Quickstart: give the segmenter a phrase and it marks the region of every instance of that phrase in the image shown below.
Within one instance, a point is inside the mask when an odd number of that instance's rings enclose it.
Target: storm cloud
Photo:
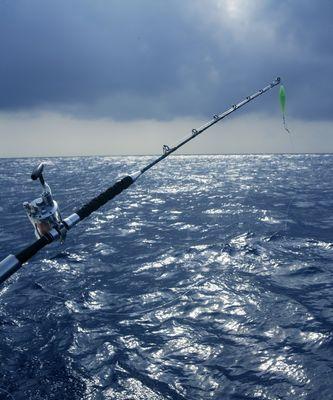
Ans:
[[[313,1],[307,0],[274,1],[270,0],[167,0],[56,0],[0,0],[0,112],[50,110],[82,118],[107,118],[123,121],[142,119],[170,120],[176,118],[201,116],[214,113],[281,75],[287,88],[289,115],[302,120],[332,120],[333,99],[331,73],[333,69],[332,39],[333,35],[333,3],[328,0]],[[260,110],[268,115],[273,112],[278,113],[275,96],[260,98]]]

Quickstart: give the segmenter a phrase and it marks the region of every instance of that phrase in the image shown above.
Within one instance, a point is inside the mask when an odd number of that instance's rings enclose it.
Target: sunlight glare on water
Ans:
[[[332,331],[333,321],[332,304],[333,218],[332,155],[249,155],[245,156],[175,156],[144,176],[134,185],[70,232],[64,245],[56,244],[42,252],[0,289],[0,399],[90,399],[157,399],[332,399]],[[56,158],[47,166],[46,177],[64,214],[69,214],[121,176],[144,165],[150,157],[113,157]],[[0,160],[2,191],[0,217],[1,259],[34,240],[32,229],[24,214],[20,199],[33,199],[38,192],[35,184],[26,179],[37,160],[30,159]],[[8,186],[4,170],[20,171]]]

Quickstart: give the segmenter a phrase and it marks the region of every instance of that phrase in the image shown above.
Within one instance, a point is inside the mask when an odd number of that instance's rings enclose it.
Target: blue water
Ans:
[[[245,156],[172,156],[143,177],[134,185],[70,232],[64,245],[54,244],[41,252],[0,289],[0,400],[90,399],[142,400],[183,399],[333,399],[333,304],[333,155],[249,155]],[[120,177],[145,165],[151,157],[87,157],[83,158],[52,158],[46,169],[46,176],[65,216]],[[32,229],[24,213],[22,202],[37,197],[40,187],[28,177],[37,159],[1,159],[0,164],[0,259],[34,241]]]

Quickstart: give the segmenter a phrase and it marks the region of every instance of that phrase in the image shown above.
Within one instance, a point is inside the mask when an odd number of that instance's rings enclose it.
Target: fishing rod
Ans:
[[[280,83],[281,79],[278,77],[271,83],[238,103],[233,105],[227,110],[220,114],[215,114],[211,120],[197,129],[192,129],[191,133],[174,146],[163,145],[163,154],[138,171],[119,180],[112,186],[85,204],[75,212],[66,218],[62,218],[57,204],[52,195],[50,187],[44,179],[43,172],[45,164],[42,163],[34,169],[31,176],[32,180],[39,180],[42,186],[43,190],[41,197],[34,200],[30,203],[26,202],[23,205],[34,228],[37,239],[35,242],[25,248],[15,255],[11,254],[0,262],[0,283],[4,282],[19,269],[38,252],[46,246],[57,240],[64,241],[68,231],[78,223],[86,218],[116,196],[133,184],[137,179],[151,168],[212,126],[243,106],[269,90]]]

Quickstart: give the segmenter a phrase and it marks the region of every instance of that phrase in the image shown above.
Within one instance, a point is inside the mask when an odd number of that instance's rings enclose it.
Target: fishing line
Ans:
[[[287,126],[286,121],[286,101],[287,97],[286,95],[286,91],[283,85],[281,85],[279,91],[279,99],[282,116],[283,127],[288,134],[289,142],[291,150],[291,162],[294,157],[294,163],[296,170],[294,179],[295,183],[300,182],[302,183],[302,171],[300,167],[298,167],[298,156],[301,153],[297,153],[295,144],[293,138],[293,134]],[[290,216],[291,208],[294,201],[297,196],[297,187],[294,183],[294,192],[291,197],[288,203],[287,207],[287,211],[286,220],[284,226],[284,232],[288,231],[287,230],[288,220]],[[313,164],[311,155],[309,155],[309,161],[311,165],[311,169],[313,172]],[[297,170],[299,170],[299,177],[297,177]],[[284,237],[285,241],[287,240],[286,234]]]
[[[283,122],[284,128],[288,133],[289,135],[291,133],[286,124],[285,114],[283,114]]]
[[[298,164],[300,160],[301,153],[297,153],[295,143],[293,139],[293,134],[287,126],[286,121],[286,91],[283,85],[281,85],[279,91],[279,96],[280,106],[282,114],[282,118],[283,126],[288,135],[291,151],[291,162],[294,157],[294,163],[296,170],[294,179],[295,183],[300,182],[301,186],[304,179],[302,179],[302,168]],[[288,220],[290,216],[291,207],[297,196],[297,187],[294,183],[294,192],[291,197],[288,203],[287,207],[287,211],[286,220],[284,226],[284,232],[288,231],[287,230]],[[304,160],[305,162],[308,161],[310,165],[311,175],[316,170],[313,159],[313,154],[303,154]],[[329,169],[326,169],[325,173],[321,175],[321,180],[323,180],[329,172]],[[284,237],[286,242],[287,239],[286,234]],[[299,170],[299,174],[297,174],[297,170]],[[319,181],[319,179],[316,180]]]
[[[167,306],[177,302],[178,301],[189,293],[194,289],[198,289],[209,281],[216,280],[216,276],[208,276],[198,280],[179,293],[175,297],[170,300],[165,301],[160,304],[150,308],[139,311],[117,312],[107,313],[108,316],[115,316],[138,317],[147,314],[166,307]],[[41,290],[42,289],[44,293],[50,297],[53,297],[61,300],[65,303],[69,300],[65,297],[53,294],[42,285],[38,282],[36,282]],[[229,242],[225,242],[220,250],[220,253],[223,253],[229,244]],[[230,224],[223,229],[226,229],[238,225],[238,221],[237,223]],[[174,287],[173,288],[169,288],[169,290],[178,289]],[[158,286],[155,286],[154,289],[158,290]],[[144,293],[144,295],[154,292],[150,291],[149,293]],[[187,278],[190,279],[191,277]],[[210,273],[210,271],[207,272]],[[89,307],[90,306],[84,306]]]
[[[14,400],[16,399],[12,396],[12,394],[11,393],[4,389],[0,387],[0,391],[1,391],[7,395],[10,396],[11,399]]]
[[[177,295],[174,299],[168,300],[157,306],[149,309],[147,310],[143,310],[139,312],[130,312],[130,314],[120,314],[122,315],[128,315],[133,316],[142,315],[149,312],[155,311],[175,302],[180,299],[181,299],[181,297],[185,296],[194,289],[199,289],[199,287],[204,285],[208,282],[216,280],[215,276],[207,276],[209,277],[204,277],[200,280],[194,283],[181,293]],[[222,244],[221,250],[220,248],[218,252],[222,254],[229,245],[229,241],[227,241]],[[230,225],[224,227],[225,231],[228,227],[229,228],[240,225],[237,221],[237,223],[229,224]],[[211,271],[208,271],[207,274],[211,274]],[[205,265],[204,263],[203,261],[203,265]]]
[[[112,313],[107,313],[107,315],[112,316],[116,316],[137,317],[161,309],[176,302],[189,293],[194,289],[198,289],[201,286],[215,278],[210,276],[209,277],[205,277],[189,286],[175,297],[170,300],[167,300],[156,306],[146,309],[139,311],[118,312]],[[227,243],[225,243],[222,248],[221,253],[223,252],[227,245]],[[176,289],[175,287],[171,289]]]
[[[182,297],[187,295],[191,290],[204,284],[213,278],[209,277],[207,278],[203,278],[189,286],[187,289],[177,295],[177,296],[170,300],[167,300],[161,304],[148,309],[146,309],[139,311],[117,312],[107,313],[108,316],[120,316],[135,317],[155,311],[164,307],[177,301]],[[52,297],[60,300],[65,303],[70,300],[65,297],[60,296],[52,293],[48,290],[46,290],[44,286],[40,285],[43,291],[48,297]],[[175,287],[171,289],[176,289]],[[144,293],[145,295],[148,293]],[[90,307],[84,306],[88,308]]]
[[[203,284],[204,284],[212,278],[204,278],[200,281],[196,282],[192,285],[188,287],[185,291],[179,294],[174,298],[170,300],[168,300],[161,304],[157,306],[147,309],[135,312],[136,311],[130,311],[127,313],[117,313],[119,312],[109,314],[107,315],[118,316],[137,317],[163,308],[171,304],[176,302],[182,298],[184,296],[185,296],[197,286],[198,287]]]
[[[279,99],[280,107],[282,115],[282,120],[283,126],[288,135],[291,151],[290,155],[296,157],[296,151],[292,137],[291,131],[288,128],[286,122],[286,91],[283,85],[280,85],[279,94]],[[290,214],[290,209],[293,202],[296,196],[295,190],[289,201],[287,207],[287,213],[283,231],[285,232],[287,231],[287,227],[288,221]],[[296,164],[297,166],[297,160],[295,160]],[[287,240],[286,236],[285,235],[285,240]]]
[[[139,171],[138,175],[129,176],[118,182],[112,187],[105,192],[98,196],[89,203],[85,205],[75,214],[69,217],[66,222],[71,227],[81,220],[85,218],[98,209],[102,205],[126,188],[141,175],[162,160],[217,122],[245,104],[278,84],[281,80],[277,79],[269,85],[239,103],[234,105],[228,110],[222,114],[218,115],[214,115],[213,119],[197,130],[193,129],[190,135],[186,137],[174,146],[163,145],[163,154],[155,160]],[[199,289],[199,287],[217,278],[214,276],[207,276],[189,286],[175,297],[160,304],[140,311],[135,311],[108,313],[108,315],[113,316],[138,317],[166,307],[178,301],[183,297],[187,295],[194,289]],[[21,258],[26,261],[41,248],[45,246],[44,242],[40,248],[39,244],[33,252],[29,250]],[[290,136],[290,131],[287,127],[284,112],[283,115],[283,123],[286,130]],[[15,272],[19,268],[16,264],[12,266],[10,265],[11,271]],[[222,254],[224,252],[228,243],[224,243],[220,251]],[[240,226],[240,214],[237,213],[238,223],[231,224]],[[246,194],[245,199],[249,197],[251,188],[249,186]],[[48,295],[56,297],[63,301],[65,299],[47,292]],[[15,256],[11,256],[11,263],[15,262]],[[284,108],[285,106],[285,91],[284,93]],[[238,190],[241,190],[241,183]],[[244,203],[244,213],[246,212]],[[41,174],[38,175],[40,180]],[[102,187],[101,183],[98,187]],[[110,191],[110,195],[106,193]],[[72,222],[70,218],[74,218]],[[77,216],[80,217],[78,221]],[[43,240],[43,236],[40,240]]]

